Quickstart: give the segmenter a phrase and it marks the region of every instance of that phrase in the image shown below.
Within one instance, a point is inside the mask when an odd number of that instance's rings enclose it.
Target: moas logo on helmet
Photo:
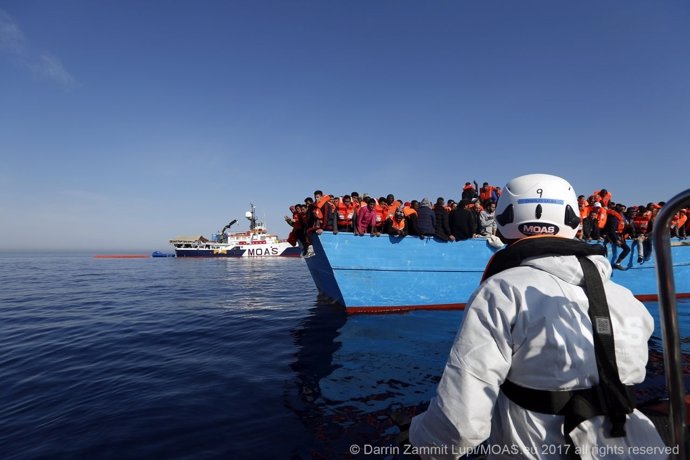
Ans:
[[[528,236],[537,235],[556,235],[560,231],[559,227],[553,224],[534,222],[525,222],[527,223],[522,223],[518,226],[518,230],[523,234]]]

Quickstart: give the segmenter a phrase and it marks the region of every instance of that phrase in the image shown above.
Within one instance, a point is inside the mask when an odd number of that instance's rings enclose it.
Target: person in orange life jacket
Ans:
[[[355,214],[361,206],[360,199],[358,192],[352,192],[350,195],[352,202],[352,203],[355,208]]]
[[[651,234],[649,234],[651,213],[648,213],[645,206],[639,205],[635,215],[632,219],[632,233],[631,237],[637,246],[638,250],[637,264],[643,264],[645,261],[646,245],[645,241],[651,241]]]
[[[610,202],[612,198],[612,196],[610,192],[609,193],[606,189],[602,189],[594,192],[593,195],[595,196],[596,200],[602,203],[602,206],[607,208],[613,205]]]
[[[300,217],[302,206],[300,203],[290,207],[290,209],[292,212],[292,217],[285,216],[285,221],[293,228],[288,236],[287,240],[293,247],[296,246],[298,241],[304,243],[304,230],[303,223]]]
[[[406,236],[407,232],[406,227],[406,222],[402,206],[393,213],[394,214],[388,216],[383,226],[383,233],[396,237],[402,237]]]
[[[608,216],[606,208],[602,206],[601,202],[593,201],[592,209],[597,213],[597,219],[600,236],[603,237],[604,231],[606,224]]]
[[[333,230],[335,218],[334,214],[335,212],[334,206],[331,201],[332,197],[329,195],[323,195],[323,191],[317,190],[314,193],[315,208],[314,215],[316,217],[316,221],[312,230],[319,234],[324,230]]]
[[[336,214],[337,222],[336,228],[334,228],[334,234],[338,234],[338,231],[353,232],[353,218],[358,208],[352,202],[351,195],[344,195],[337,206],[335,216]]]
[[[388,194],[385,199],[387,207],[387,215],[384,217],[392,217],[397,210],[403,206],[403,204],[400,200],[396,200],[394,194]]]
[[[435,214],[431,207],[430,201],[425,197],[421,202],[418,211],[417,223],[420,233],[420,237],[431,236],[435,236],[436,232],[435,226],[436,228]]]
[[[671,237],[675,237],[681,239],[685,239],[685,226],[687,219],[685,209],[682,209],[673,216],[670,227],[670,231]],[[682,218],[681,215],[681,210],[682,212]]]
[[[630,248],[625,241],[622,235],[625,225],[625,219],[622,214],[624,207],[623,205],[617,204],[614,209],[609,209],[607,212],[607,220],[604,232],[605,238],[613,245],[615,245],[621,248],[621,252],[615,261],[614,268],[624,270],[625,268],[620,264],[630,252]]]
[[[476,189],[475,188],[470,182],[466,182],[462,190],[461,197],[462,199],[466,199],[471,202],[471,200],[477,198],[477,200],[479,196]]]
[[[368,230],[372,236],[379,236],[380,234],[376,229],[376,213],[375,208],[376,200],[369,198],[366,206],[359,209],[357,216],[357,224],[355,230],[355,235],[363,236]]]
[[[488,182],[484,182],[478,193],[480,202],[483,207],[486,207],[490,202],[494,202],[494,198],[495,196],[494,191],[494,187],[489,185]]]
[[[438,238],[444,241],[454,241],[455,239],[450,230],[448,212],[444,204],[444,198],[439,196],[433,209],[435,216],[435,233]]]
[[[486,268],[482,282],[469,299],[462,324],[453,344],[436,392],[426,411],[412,418],[408,440],[422,452],[421,458],[455,458],[486,441],[490,448],[488,458],[565,459],[578,452],[585,458],[650,459],[645,453],[635,453],[635,448],[656,446],[663,449],[664,444],[650,420],[635,408],[625,386],[644,381],[648,352],[647,342],[654,330],[653,319],[645,307],[629,291],[611,280],[611,267],[600,246],[573,240],[580,223],[575,193],[569,183],[559,177],[534,174],[513,179],[506,185],[497,207],[498,231],[509,245],[496,253]],[[544,452],[543,446],[555,447],[556,451]],[[520,448],[517,452],[505,452],[511,446]]]
[[[585,199],[584,195],[580,195],[579,197],[578,195],[578,209],[579,207],[580,216],[583,221],[588,217],[591,210],[589,208],[589,204],[587,200]]]
[[[411,200],[409,207],[404,207],[403,210],[405,216],[406,222],[406,226],[408,235],[423,237],[418,225],[418,218],[419,202],[416,200]]]
[[[385,197],[379,197],[376,201],[375,207],[377,222],[377,231],[381,231],[385,220],[388,214],[388,205]]]

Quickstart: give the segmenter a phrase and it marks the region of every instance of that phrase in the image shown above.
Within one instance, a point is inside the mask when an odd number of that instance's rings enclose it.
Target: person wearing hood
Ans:
[[[651,421],[635,408],[628,386],[644,381],[648,353],[647,343],[653,331],[653,319],[643,304],[636,300],[630,291],[611,280],[612,268],[601,245],[591,245],[574,239],[580,223],[576,195],[568,182],[558,176],[532,174],[509,180],[499,200],[496,212],[499,233],[509,245],[496,253],[487,266],[482,283],[469,299],[462,325],[453,345],[435,396],[425,411],[412,419],[409,432],[410,441],[422,458],[456,458],[472,451],[486,441],[488,459],[541,458],[557,459],[634,458],[664,458],[665,446]]]
[[[432,210],[430,200],[427,198],[423,198],[418,209],[417,224],[420,233],[420,237],[431,236],[435,236],[436,232],[436,219],[434,211]]]

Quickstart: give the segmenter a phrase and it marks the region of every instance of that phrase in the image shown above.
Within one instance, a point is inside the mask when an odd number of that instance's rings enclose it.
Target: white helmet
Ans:
[[[503,189],[495,212],[499,230],[506,239],[517,239],[535,235],[545,235],[572,238],[576,235],[580,222],[577,197],[571,185],[565,180],[557,176],[545,174],[530,174],[515,178],[509,181]]]

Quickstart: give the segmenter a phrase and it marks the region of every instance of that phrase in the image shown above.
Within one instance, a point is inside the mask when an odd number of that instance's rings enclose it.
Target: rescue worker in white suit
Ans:
[[[470,298],[463,323],[453,345],[435,396],[426,411],[413,418],[409,433],[410,442],[422,458],[456,458],[466,453],[482,452],[494,459],[510,458],[549,459],[643,458],[647,460],[667,457],[667,449],[651,421],[634,407],[629,386],[644,381],[648,355],[648,340],[653,330],[653,320],[643,304],[636,300],[629,290],[611,281],[612,268],[599,246],[573,240],[580,223],[576,193],[565,179],[545,174],[531,174],[508,181],[498,202],[496,213],[499,231],[509,245],[495,254],[486,269],[483,282]],[[473,449],[486,441],[482,451]]]

